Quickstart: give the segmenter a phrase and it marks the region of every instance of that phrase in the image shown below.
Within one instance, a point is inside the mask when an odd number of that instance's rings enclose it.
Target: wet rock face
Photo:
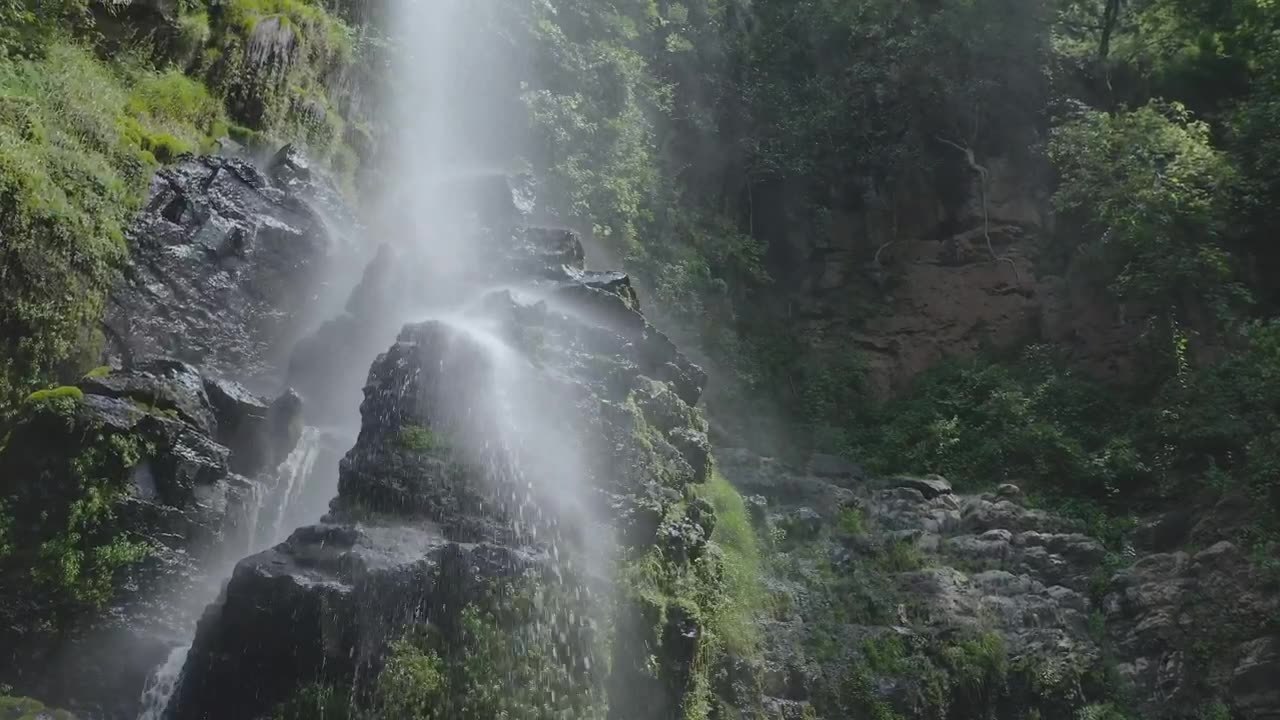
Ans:
[[[321,219],[304,203],[305,189],[285,183],[278,162],[264,174],[246,162],[221,157],[188,158],[154,176],[149,201],[128,234],[133,260],[110,296],[105,321],[109,356],[125,364],[151,356],[169,356],[193,363],[218,376],[250,381],[271,376],[280,352],[287,351],[301,329],[304,311],[322,277],[333,242]]]
[[[529,206],[528,188],[503,176],[478,176],[467,182],[433,189],[436,203],[464,217],[483,217],[491,227],[473,227],[465,230],[467,242],[454,245],[441,255],[435,245],[406,242],[382,244],[366,266],[361,279],[342,311],[297,343],[288,361],[288,382],[306,398],[310,410],[321,418],[346,420],[362,400],[358,391],[377,352],[394,342],[406,318],[423,314],[425,308],[437,308],[457,299],[473,296],[478,287],[534,283],[574,282],[596,287],[612,274],[588,273],[583,270],[584,254],[579,238],[572,231],[520,225],[521,211]],[[618,274],[613,288],[635,299],[626,275]],[[281,177],[298,175],[290,162],[279,163]],[[447,262],[448,272],[438,269]]]
[[[490,264],[479,275],[523,280],[526,291],[485,294],[460,322],[433,321],[404,327],[394,344],[373,362],[364,391],[360,436],[341,464],[339,492],[323,525],[299,529],[285,544],[241,562],[221,599],[203,618],[171,711],[177,720],[262,716],[313,681],[350,687],[357,702],[368,700],[390,645],[414,627],[451,636],[468,606],[488,607],[508,584],[571,588],[615,629],[614,679],[597,677],[609,663],[598,657],[591,624],[582,609],[550,618],[559,633],[557,657],[590,686],[613,692],[611,718],[666,720],[680,714],[702,636],[696,620],[676,612],[652,614],[653,607],[608,602],[613,589],[599,584],[599,562],[612,562],[612,553],[662,547],[675,573],[703,550],[714,520],[697,505],[679,525],[664,524],[710,470],[705,424],[693,407],[705,376],[639,313],[626,276],[584,272],[577,238],[561,231],[520,228],[488,236]],[[397,274],[389,265],[387,276],[371,271],[348,309],[356,311]],[[340,338],[345,331],[334,325],[314,342]],[[658,674],[643,661],[658,656]]]
[[[0,623],[1,683],[14,686],[20,693],[54,699],[92,718],[134,718],[142,682],[193,620],[198,609],[171,602],[217,580],[220,564],[229,550],[248,547],[246,518],[270,471],[293,447],[300,410],[296,397],[287,394],[274,403],[252,395],[237,385],[204,377],[195,368],[173,360],[151,360],[137,367],[83,380],[75,392],[63,391],[60,398],[29,401],[0,456],[0,500],[16,520],[8,535],[15,552],[0,560],[0,605],[7,613]],[[50,565],[49,548],[67,542],[81,555],[77,594],[91,592],[99,549],[118,539],[145,548],[145,556],[103,576],[108,585],[98,600],[71,601],[72,592],[31,570]]]

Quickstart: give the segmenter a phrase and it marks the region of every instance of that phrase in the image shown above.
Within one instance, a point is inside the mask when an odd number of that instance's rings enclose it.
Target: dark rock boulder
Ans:
[[[316,287],[323,278],[334,241],[322,220],[296,192],[284,188],[249,164],[230,158],[187,158],[155,175],[148,202],[128,234],[133,260],[110,295],[105,320],[109,356],[125,367],[148,356],[168,356],[199,365],[218,377],[258,380],[272,377],[281,355],[300,333]]]
[[[555,665],[575,679],[571,687],[513,686],[505,703],[523,703],[528,693],[548,693],[538,702],[582,702],[567,717],[588,717],[601,693],[609,694],[610,718],[656,720],[680,716],[707,670],[696,662],[705,642],[704,615],[666,583],[695,583],[694,572],[714,572],[714,559],[705,560],[715,512],[693,490],[710,473],[705,423],[693,407],[703,374],[668,342],[663,344],[636,309],[626,276],[575,275],[582,254],[574,236],[514,228],[504,246],[485,247],[505,236],[492,231],[474,252],[492,259],[469,277],[475,288],[498,276],[530,282],[544,301],[503,290],[486,295],[463,317],[404,326],[394,344],[373,362],[364,389],[359,436],[340,467],[339,493],[322,525],[300,529],[285,544],[240,562],[220,601],[203,618],[171,710],[176,720],[263,716],[311,683],[346,687],[357,706],[372,702],[380,671],[403,637],[452,636],[473,608],[503,618],[502,635],[536,647],[539,628],[555,628]],[[616,562],[638,579],[652,562],[664,567],[662,585],[602,585],[601,569]],[[352,297],[353,311],[378,296],[403,268],[387,266]],[[463,660],[466,637],[436,647],[447,670]],[[537,593],[541,610],[511,617],[511,601],[526,591]],[[612,630],[614,658],[606,662],[595,634]],[[669,366],[680,369],[682,379],[651,377]],[[468,694],[466,687],[452,686],[442,702]],[[334,330],[333,342],[356,327]]]
[[[1276,670],[1275,644],[1268,631],[1280,609],[1280,600],[1244,551],[1224,539],[1194,554],[1184,551],[1146,555],[1110,577],[1103,607],[1107,630],[1121,660],[1117,670],[1133,688],[1140,709],[1157,717],[1178,708],[1195,710],[1215,699],[1222,699],[1244,719],[1280,717],[1279,699],[1272,684],[1259,683],[1259,679]]]
[[[943,495],[952,494],[952,487],[949,481],[937,475],[931,475],[923,477],[903,476],[894,479],[894,484],[899,487],[908,488],[919,491],[925,499],[930,500]]]
[[[0,682],[33,697],[50,699],[93,718],[136,718],[139,693],[149,672],[162,662],[199,612],[181,599],[207,597],[227,562],[251,544],[250,519],[279,459],[288,454],[297,436],[284,431],[241,442],[246,427],[294,427],[301,409],[289,395],[271,404],[232,384],[203,377],[193,368],[173,360],[152,360],[131,369],[87,378],[78,386],[35,395],[24,406],[0,455],[0,504],[9,520],[5,537],[10,552],[0,558]]]

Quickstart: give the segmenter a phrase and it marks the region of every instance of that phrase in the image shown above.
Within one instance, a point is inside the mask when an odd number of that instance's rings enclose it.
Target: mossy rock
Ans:
[[[84,394],[80,388],[73,386],[65,386],[51,389],[37,391],[28,396],[27,403],[34,405],[45,405],[61,401],[79,402],[83,400]]]
[[[0,696],[0,720],[76,720],[75,716],[66,711],[48,708],[36,700],[18,697]]]

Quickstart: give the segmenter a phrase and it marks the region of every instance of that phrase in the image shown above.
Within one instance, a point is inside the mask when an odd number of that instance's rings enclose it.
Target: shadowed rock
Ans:
[[[323,223],[294,192],[283,190],[251,165],[231,158],[189,158],[159,172],[152,181],[150,198],[128,234],[133,258],[109,298],[105,321],[109,356],[126,365],[150,356],[169,356],[198,365],[220,377],[260,379],[272,376],[280,351],[289,347],[301,328],[302,316],[321,277],[333,243]]]
[[[704,501],[690,502],[692,487],[707,478],[710,466],[705,422],[693,408],[706,376],[640,316],[625,275],[583,273],[580,247],[573,234],[516,228],[505,236],[493,230],[474,251],[490,260],[469,278],[480,287],[496,276],[533,283],[533,298],[506,289],[483,295],[462,319],[406,325],[388,350],[373,361],[364,390],[360,436],[341,464],[339,493],[322,525],[300,529],[283,545],[240,562],[221,599],[202,620],[171,710],[176,720],[252,717],[268,714],[309,682],[351,687],[356,703],[367,699],[390,646],[412,626],[449,635],[468,606],[490,604],[508,582],[573,589],[569,596],[613,597],[597,570],[613,554],[660,549],[673,574],[682,573],[704,554],[715,516]],[[701,620],[687,608],[621,597],[546,618],[563,635],[556,656],[611,695],[611,719],[665,720],[679,715],[690,691],[702,640]],[[304,356],[295,356],[295,373],[325,360],[325,351],[361,329],[354,314],[376,309],[387,288],[411,277],[413,266],[390,263],[382,256],[351,300],[348,317],[319,332]],[[603,613],[615,632],[613,663],[599,659],[589,615]],[[648,664],[650,654],[661,658],[656,674]]]
[[[249,547],[251,509],[270,484],[275,465],[293,449],[301,407],[290,393],[271,403],[232,383],[205,378],[195,369],[178,361],[159,359],[82,381],[78,389],[28,401],[0,454],[0,500],[16,519],[7,536],[15,551],[0,560],[0,645],[6,674],[0,681],[32,696],[54,698],[91,718],[134,718],[143,681],[188,629],[199,611],[179,599],[208,595],[233,551]],[[145,556],[106,575],[109,584],[99,602],[75,601],[67,590],[33,576],[33,569],[49,566],[46,549],[62,541],[83,550],[81,582],[96,569],[97,553],[112,543],[127,542],[146,548]]]

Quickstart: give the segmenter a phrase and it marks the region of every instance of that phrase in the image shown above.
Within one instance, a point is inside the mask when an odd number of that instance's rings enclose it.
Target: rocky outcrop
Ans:
[[[940,162],[955,163],[945,195],[937,188],[917,188],[897,198],[867,194],[856,209],[833,209],[812,227],[797,226],[794,218],[805,218],[790,191],[764,201],[756,232],[770,247],[770,271],[784,296],[788,323],[824,357],[845,357],[851,347],[857,351],[867,390],[878,399],[896,397],[908,391],[917,376],[947,359],[972,357],[984,351],[1014,349],[1035,341],[1059,344],[1076,366],[1101,379],[1126,381],[1141,367],[1141,356],[1132,350],[1146,313],[1116,304],[1105,289],[1076,276],[1067,262],[1040,256],[1040,239],[1055,230],[1049,204],[1050,177],[1043,166],[1005,157],[977,157],[986,174],[981,175],[963,163],[963,154],[939,144]]]
[[[174,360],[149,360],[129,370],[95,374],[74,387],[38,394],[28,400],[0,455],[0,501],[12,521],[4,537],[9,552],[0,555],[4,618],[0,624],[2,683],[24,694],[53,700],[93,718],[136,718],[139,693],[148,674],[183,636],[200,609],[182,601],[209,595],[201,589],[217,582],[227,561],[250,545],[253,508],[269,488],[275,466],[291,451],[301,429],[299,399],[288,393],[273,402],[254,396],[235,384],[202,376],[196,369]]]
[[[1223,703],[1236,715],[1249,720],[1280,717],[1280,700],[1273,683],[1261,679],[1280,677],[1280,665],[1275,652],[1280,601],[1271,578],[1249,553],[1225,537],[1236,534],[1232,523],[1247,515],[1240,510],[1250,502],[1239,496],[1228,496],[1212,507],[1191,516],[1176,510],[1152,521],[1137,537],[1157,551],[1141,554],[1136,561],[1108,575],[1100,610],[1119,661],[1117,671],[1131,687],[1143,713],[1168,713],[1170,708],[1198,708],[1212,699]]]
[[[213,157],[187,158],[155,175],[147,204],[128,233],[132,260],[110,297],[104,323],[110,360],[125,365],[153,356],[169,356],[195,364],[217,376],[276,387],[277,367],[309,319],[306,312],[326,272],[327,262],[336,242],[321,217],[309,207],[306,190],[286,181],[289,155],[282,155],[264,173],[245,161]]]
[[[376,354],[395,340],[404,319],[456,304],[459,298],[470,298],[477,287],[523,284],[533,280],[565,282],[583,270],[583,250],[577,238],[568,231],[520,226],[521,211],[529,205],[527,184],[496,175],[478,177],[469,183],[431,189],[439,204],[475,226],[483,216],[494,228],[486,239],[476,235],[476,230],[444,228],[441,233],[457,232],[464,237],[475,237],[477,242],[381,244],[367,266],[343,309],[298,343],[289,358],[288,381],[308,399],[308,407],[317,417],[345,420],[360,403],[359,389]],[[491,233],[506,234],[498,243]]]
[[[1017,486],[1005,485],[992,494],[960,495],[941,477],[865,479],[851,465],[843,475],[832,474],[829,462],[812,463],[824,473],[804,472],[739,449],[718,452],[721,472],[753,494],[757,526],[773,539],[774,571],[767,580],[771,611],[759,621],[766,635],[764,660],[758,669],[765,695],[760,704],[781,717],[838,717],[881,709],[910,717],[1022,717],[1032,708],[1045,718],[1075,718],[1089,706],[1129,704],[1137,717],[1193,718],[1216,712],[1249,720],[1275,717],[1280,708],[1272,684],[1261,680],[1276,673],[1275,598],[1258,567],[1234,545],[1217,537],[1230,524],[1231,502],[1191,523],[1180,514],[1155,520],[1138,535],[1161,548],[1128,556],[1111,552],[1063,518],[1025,505]],[[964,680],[985,647],[1000,657],[1000,672],[966,689]],[[1168,548],[1196,540],[1210,544],[1195,552]]]
[[[705,424],[693,409],[706,377],[640,314],[626,276],[585,272],[577,239],[564,231],[503,227],[478,230],[470,247],[481,261],[465,276],[473,289],[500,277],[522,285],[482,296],[464,314],[404,327],[394,345],[373,362],[364,391],[360,437],[342,462],[339,493],[322,525],[298,529],[286,543],[240,562],[220,601],[203,618],[171,710],[176,720],[259,717],[315,684],[336,688],[376,714],[384,705],[382,670],[409,646],[440,656],[447,689],[433,705],[442,717],[480,718],[542,705],[575,717],[603,717],[606,695],[610,719],[678,717],[706,676],[696,662],[703,633],[697,607],[675,597],[672,582],[690,582],[714,523],[713,512],[692,497],[710,469]],[[515,675],[545,666],[536,682],[505,678],[510,686],[488,706],[460,705],[474,693],[471,656],[488,657],[474,642],[478,616],[498,623],[505,648],[514,642],[525,648]],[[345,318],[324,329],[294,363],[299,374],[327,360],[319,347],[336,347],[358,329],[363,299],[415,274],[413,262],[401,257],[401,267],[371,270]],[[613,587],[603,576],[645,562],[661,563],[662,576]],[[402,301],[429,304],[433,288],[420,285]],[[539,598],[533,615],[513,612],[526,592]],[[606,662],[600,633],[612,635],[613,658]]]

